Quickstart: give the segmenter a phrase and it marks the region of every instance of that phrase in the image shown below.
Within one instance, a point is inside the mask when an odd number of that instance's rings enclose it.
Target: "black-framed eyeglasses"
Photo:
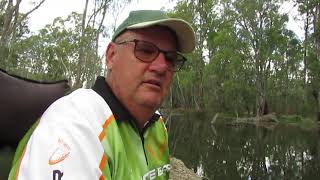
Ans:
[[[162,50],[155,45],[153,43],[141,40],[134,39],[132,40],[128,40],[120,42],[115,42],[115,44],[122,45],[120,44],[125,44],[130,42],[134,42],[135,46],[134,47],[134,53],[135,57],[143,62],[148,63],[153,62],[159,55],[161,51],[164,54],[166,61],[168,64],[169,70],[176,72],[180,70],[184,64],[186,60],[186,58],[180,53],[176,51],[166,51]]]

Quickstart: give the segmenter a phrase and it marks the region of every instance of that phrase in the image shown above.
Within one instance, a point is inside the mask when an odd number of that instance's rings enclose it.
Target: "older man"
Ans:
[[[170,167],[168,143],[168,136],[163,120],[156,111],[168,93],[174,73],[181,68],[186,59],[180,52],[187,53],[193,50],[195,43],[194,32],[188,23],[180,19],[169,18],[164,12],[152,10],[132,11],[126,20],[118,27],[106,52],[106,62],[108,69],[108,77],[98,77],[92,89],[79,89],[53,103],[43,115],[39,123],[33,131],[32,128],[19,146],[9,179],[51,179],[56,180],[71,179],[168,179]]]

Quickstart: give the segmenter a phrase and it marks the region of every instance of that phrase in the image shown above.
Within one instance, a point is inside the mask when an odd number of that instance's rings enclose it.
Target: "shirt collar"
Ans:
[[[106,102],[109,106],[114,116],[117,121],[129,121],[135,125],[137,127],[136,121],[135,119],[126,108],[118,99],[114,94],[107,82],[106,84],[105,78],[101,76],[98,76],[94,85],[92,88],[95,92],[99,94]],[[160,115],[155,113],[154,114],[145,126],[144,129],[148,127],[157,120],[158,120]]]

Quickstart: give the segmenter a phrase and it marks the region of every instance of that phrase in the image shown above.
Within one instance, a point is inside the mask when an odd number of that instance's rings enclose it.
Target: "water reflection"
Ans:
[[[273,128],[257,127],[253,125],[228,125],[224,123],[211,123],[211,117],[198,113],[196,114],[188,114],[171,117],[167,123],[169,132],[171,154],[176,157],[182,159],[188,167],[193,169],[208,179],[218,180],[225,179],[250,179],[254,180],[259,179],[306,179],[310,180],[315,179],[319,179],[320,173],[320,159],[319,154],[320,150],[319,133],[315,131],[311,131],[303,130],[297,127],[287,127],[278,125]]]

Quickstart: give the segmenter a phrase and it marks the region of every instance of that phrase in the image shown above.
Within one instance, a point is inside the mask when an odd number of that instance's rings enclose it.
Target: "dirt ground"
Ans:
[[[196,175],[193,170],[187,168],[182,161],[173,157],[172,159],[171,157],[171,167],[170,176],[169,180],[201,180],[202,178]]]

